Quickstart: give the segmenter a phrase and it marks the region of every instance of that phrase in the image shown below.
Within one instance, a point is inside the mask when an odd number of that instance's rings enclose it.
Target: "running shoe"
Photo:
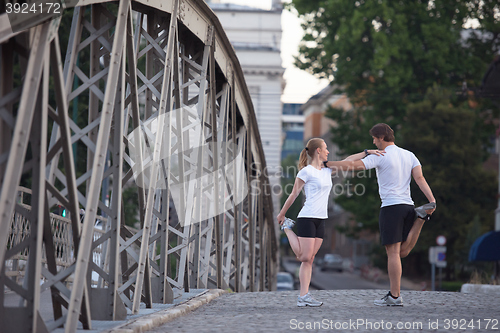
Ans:
[[[380,306],[403,306],[403,299],[401,295],[398,298],[394,299],[389,291],[382,299],[378,299],[374,301],[374,304]]]
[[[287,228],[291,230],[295,223],[295,221],[294,220],[287,218],[286,217],[282,225],[281,226],[281,230],[283,231]]]
[[[308,306],[313,307],[318,307],[322,305],[324,303],[319,301],[318,301],[313,298],[312,297],[308,292],[306,295],[302,296],[298,296],[297,305],[299,307],[304,307]]]
[[[425,220],[429,220],[431,215],[427,214],[426,210],[432,209],[436,208],[436,203],[432,202],[433,203],[428,203],[423,205],[416,208],[415,207],[415,211],[419,219],[420,218]]]

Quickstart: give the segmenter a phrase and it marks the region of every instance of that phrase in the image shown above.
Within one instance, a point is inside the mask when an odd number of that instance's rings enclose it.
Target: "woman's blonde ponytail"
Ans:
[[[307,143],[305,148],[301,151],[299,159],[299,163],[298,167],[300,171],[303,168],[308,165],[308,156],[312,158],[314,156],[314,152],[317,148],[321,148],[321,146],[324,142],[324,140],[320,138],[312,138]]]
[[[308,157],[308,152],[305,147],[301,152],[300,155],[299,160],[299,164],[298,166],[299,170],[300,170],[306,166],[307,166],[308,162],[307,155]]]

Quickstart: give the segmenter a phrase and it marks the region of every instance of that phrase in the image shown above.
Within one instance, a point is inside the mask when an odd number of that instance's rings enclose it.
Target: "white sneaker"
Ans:
[[[284,229],[289,228],[287,229],[292,229],[293,225],[294,227],[295,222],[294,220],[287,218],[286,217],[282,225],[281,226],[281,230],[284,231]]]
[[[398,298],[394,299],[389,291],[382,299],[378,299],[374,301],[374,304],[380,306],[403,306],[403,299],[401,295]]]
[[[302,296],[298,296],[297,305],[299,307],[304,307],[308,306],[313,307],[318,307],[322,305],[324,303],[319,301],[318,301],[313,298],[312,297],[308,292],[306,295]]]
[[[436,208],[436,203],[432,202],[431,202],[415,208],[415,210],[417,217],[422,219],[426,220],[430,219],[430,215],[427,214],[426,210],[432,209]]]

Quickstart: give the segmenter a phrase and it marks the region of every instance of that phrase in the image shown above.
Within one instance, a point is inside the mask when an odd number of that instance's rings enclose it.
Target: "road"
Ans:
[[[483,332],[488,333],[499,332],[499,318],[500,308],[497,295],[491,294],[444,292],[404,291],[404,307],[383,307],[374,305],[373,300],[381,298],[387,290],[369,290],[320,290],[311,292],[313,297],[324,302],[323,306],[316,308],[300,308],[296,305],[297,291],[241,293],[227,293],[189,313],[173,320],[160,327],[153,328],[150,333],[181,332],[212,332],[216,333],[227,332],[249,333],[262,332],[274,333],[295,331],[312,332],[372,332],[415,333],[430,332],[439,333],[462,332]]]
[[[350,272],[344,271],[341,273],[334,271],[328,271],[322,272],[318,267],[314,267],[311,285],[313,289],[332,290],[364,289],[389,289],[389,282],[386,280],[382,280],[378,283],[364,279],[360,276],[359,271]],[[283,268],[287,271],[294,274],[300,262],[284,258],[283,261]]]
[[[360,276],[358,271],[353,273],[345,271],[341,273],[337,272],[322,272],[317,268],[313,274],[313,284],[318,288],[325,290],[334,290],[357,289],[386,289],[390,287],[388,281],[381,281],[378,283],[366,280]]]

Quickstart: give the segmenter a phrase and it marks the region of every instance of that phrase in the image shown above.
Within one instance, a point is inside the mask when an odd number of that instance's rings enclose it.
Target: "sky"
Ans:
[[[303,35],[303,31],[300,25],[300,20],[297,15],[288,11],[284,10],[282,14],[282,28],[283,32],[282,37],[281,50],[282,64],[285,69],[284,78],[286,81],[286,87],[281,99],[283,103],[305,103],[309,98],[317,93],[329,84],[328,80],[320,80],[304,71],[297,68],[293,65],[293,56],[298,54],[298,45]],[[266,9],[270,9],[272,4],[272,0],[251,0],[251,6]],[[249,0],[220,0],[224,3],[232,3],[249,6]]]

